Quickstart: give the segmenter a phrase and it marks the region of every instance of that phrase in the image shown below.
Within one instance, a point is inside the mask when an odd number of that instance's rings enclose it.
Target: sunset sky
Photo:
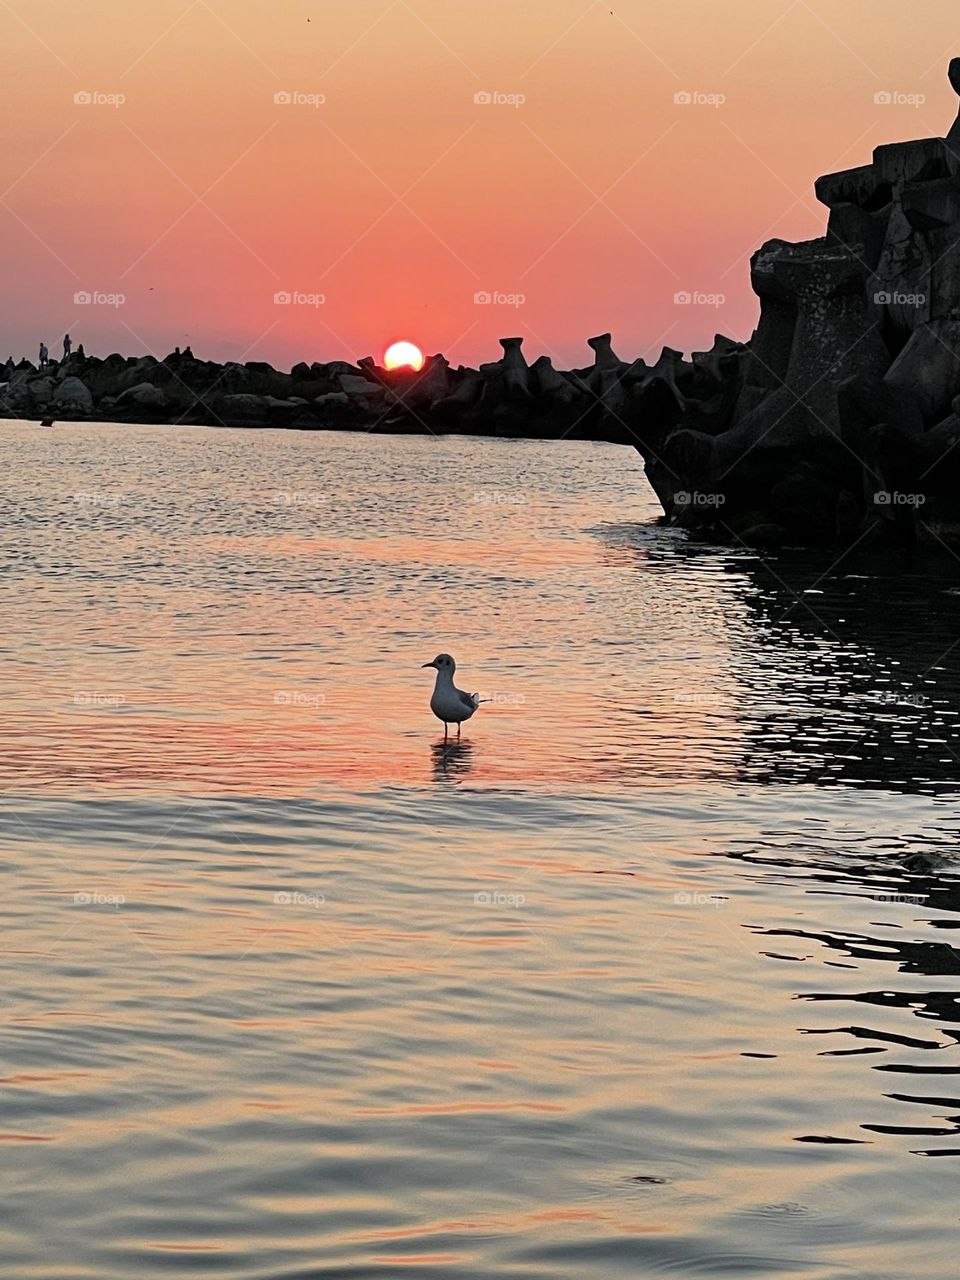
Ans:
[[[746,339],[757,318],[746,265],[751,251],[772,235],[801,240],[821,234],[826,216],[811,194],[817,174],[867,162],[875,144],[946,133],[958,106],[944,76],[949,57],[960,51],[955,0],[928,0],[920,7],[879,0],[685,0],[659,5],[633,0],[289,0],[162,0],[149,6],[114,0],[0,0],[5,136],[1,205],[6,292],[0,355],[34,356],[42,338],[56,355],[65,330],[91,354],[165,352],[186,342],[208,359],[266,359],[283,368],[300,359],[380,357],[389,341],[406,337],[458,364],[496,358],[498,336],[521,334],[529,360],[546,351],[562,366],[590,363],[585,338],[610,329],[621,357],[708,346],[718,330]],[[676,304],[676,293],[704,295],[698,303]],[[100,296],[93,304],[74,303],[78,292]],[[502,296],[478,305],[476,293]]]

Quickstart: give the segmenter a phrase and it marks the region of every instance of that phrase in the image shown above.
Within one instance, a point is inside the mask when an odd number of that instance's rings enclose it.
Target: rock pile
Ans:
[[[819,178],[815,194],[830,211],[825,237],[799,244],[770,240],[752,258],[752,285],[760,301],[760,323],[748,344],[723,348],[676,369],[677,400],[643,387],[626,413],[668,519],[710,536],[756,544],[787,542],[851,544],[859,539],[906,546],[919,539],[954,542],[960,532],[960,296],[960,119],[947,136],[878,147],[870,164]],[[697,365],[712,371],[709,400],[691,387]],[[950,82],[960,95],[960,58],[950,64]],[[705,402],[714,407],[709,421],[702,421]]]

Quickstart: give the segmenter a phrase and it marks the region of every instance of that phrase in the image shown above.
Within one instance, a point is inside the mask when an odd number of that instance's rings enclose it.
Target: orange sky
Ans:
[[[496,357],[498,335],[524,334],[528,359],[546,350],[562,365],[589,363],[585,337],[609,329],[622,356],[709,345],[717,329],[745,339],[756,321],[746,258],[766,237],[809,238],[822,232],[825,214],[810,192],[818,173],[865,162],[879,142],[945,133],[957,109],[944,69],[959,48],[955,0],[898,0],[595,0],[156,0],[2,0],[4,135],[1,216],[5,284],[0,355],[35,355],[41,337],[56,351],[66,328],[93,353],[165,351],[190,341],[197,355],[274,362],[377,355],[397,336],[469,364]],[[720,304],[676,305],[678,292],[722,296]],[[682,92],[725,96],[720,106],[673,101]],[[474,103],[478,92],[525,97],[523,103]],[[275,304],[276,293],[324,297],[323,303]],[[82,293],[124,297],[122,304],[73,302]],[[123,103],[73,101],[77,94],[124,96]],[[883,91],[926,101],[877,104]],[[480,291],[513,298],[478,306]]]

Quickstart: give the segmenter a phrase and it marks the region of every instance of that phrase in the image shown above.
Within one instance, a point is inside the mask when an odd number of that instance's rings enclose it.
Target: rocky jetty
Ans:
[[[546,355],[528,366],[520,337],[501,338],[502,358],[474,369],[450,366],[442,355],[427,356],[422,369],[383,369],[369,356],[357,362],[298,363],[288,374],[261,362],[219,364],[195,358],[190,348],[163,357],[110,355],[103,359],[78,353],[38,368],[26,359],[0,368],[0,417],[311,429],[353,429],[383,433],[410,432],[485,434],[518,437],[611,439],[631,444],[633,435],[620,411],[627,408],[629,390],[650,371],[640,362],[628,367],[610,349],[610,334],[588,340],[595,354],[592,367],[559,373]]]
[[[771,240],[752,256],[751,279],[761,307],[758,328],[745,344],[718,335],[711,350],[690,357],[665,347],[654,364],[619,359],[607,333],[588,340],[593,362],[580,370],[558,371],[546,355],[528,365],[520,337],[501,338],[501,359],[476,368],[451,367],[442,355],[429,356],[421,370],[384,370],[373,361],[297,364],[287,375],[262,362],[214,364],[178,350],[164,358],[72,355],[39,369],[24,359],[0,372],[0,415],[15,417],[404,432],[462,433],[612,441],[636,447],[668,521],[709,539],[752,545],[948,542],[960,539],[960,117],[946,137],[880,146],[870,164],[819,178],[815,193],[829,211],[825,236],[800,244]],[[950,64],[950,82],[960,95],[960,58]]]
[[[877,147],[871,164],[821,177],[814,189],[829,213],[825,236],[805,243],[766,242],[752,258],[752,285],[760,301],[760,322],[748,344],[722,346],[677,367],[670,395],[650,381],[638,388],[627,411],[648,473],[669,520],[722,541],[851,545],[858,542],[908,546],[919,540],[954,544],[960,538],[960,263],[960,119],[947,136]],[[960,95],[960,58],[950,63],[950,83]],[[706,377],[701,389],[694,386],[698,370]]]

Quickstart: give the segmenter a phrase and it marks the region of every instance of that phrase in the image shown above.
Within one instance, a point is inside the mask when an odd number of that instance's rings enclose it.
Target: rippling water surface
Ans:
[[[213,1276],[258,1280],[429,1276],[452,1280],[611,1280],[640,1276],[935,1278],[956,1274],[960,1124],[960,916],[957,781],[960,764],[960,562],[778,554],[698,548],[653,523],[656,509],[633,452],[606,446],[340,435],[3,423],[0,427],[0,551],[5,623],[0,644],[0,917],[2,940],[0,1273],[7,1280],[117,1280]],[[419,664],[452,650],[465,687],[492,699],[447,747],[427,709],[432,675]]]

